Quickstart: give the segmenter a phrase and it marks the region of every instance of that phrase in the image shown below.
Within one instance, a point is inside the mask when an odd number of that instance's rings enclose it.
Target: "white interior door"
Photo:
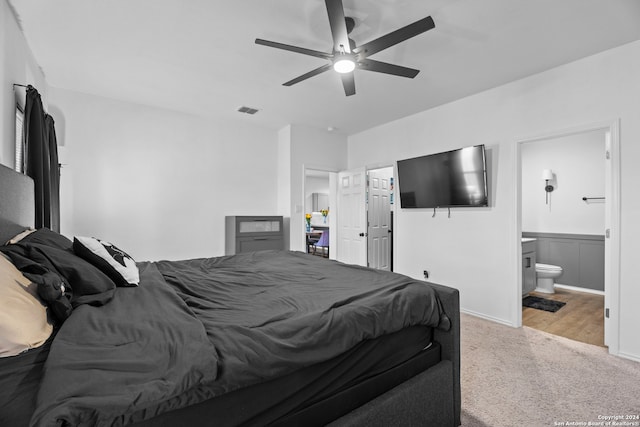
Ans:
[[[390,223],[391,215],[390,192],[391,194],[390,184],[393,168],[382,168],[368,171],[368,199],[367,208],[368,230],[368,263],[369,267],[382,270],[390,271],[391,257]]]
[[[364,167],[338,173],[338,201],[337,252],[336,256],[337,260],[348,264],[367,265],[366,234],[367,230],[366,217],[366,179]]]

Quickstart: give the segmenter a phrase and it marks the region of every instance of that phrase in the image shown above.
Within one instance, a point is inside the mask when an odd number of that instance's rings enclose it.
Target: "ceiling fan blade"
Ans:
[[[413,78],[421,71],[419,70],[405,67],[374,60],[366,58],[368,59],[363,59],[358,62],[359,68],[364,70],[377,72],[389,74],[409,78]]]
[[[434,28],[435,24],[432,18],[429,16],[385,35],[355,48],[353,52],[360,55],[362,57],[366,57],[374,54],[396,44]]]
[[[300,76],[296,78],[284,83],[283,85],[286,86],[290,86],[300,82],[314,76],[326,71],[332,68],[332,64],[326,64]]]
[[[260,39],[256,39],[255,42],[257,44],[266,46],[285,50],[303,54],[320,58],[327,59],[333,59],[333,54],[328,53],[294,46],[276,42]]]
[[[338,52],[351,53],[351,49],[349,41],[342,0],[325,0],[332,35],[334,44],[333,46],[334,52]]]
[[[340,74],[346,96],[350,96],[355,94],[355,82],[354,75],[353,71],[348,73]]]

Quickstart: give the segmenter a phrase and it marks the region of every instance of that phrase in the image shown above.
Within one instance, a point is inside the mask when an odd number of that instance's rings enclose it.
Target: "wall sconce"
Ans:
[[[551,169],[544,169],[542,173],[542,179],[545,180],[545,184],[546,204],[548,204],[548,201],[549,193],[553,191],[554,187],[553,186],[549,184],[549,181],[553,180],[554,175]]]

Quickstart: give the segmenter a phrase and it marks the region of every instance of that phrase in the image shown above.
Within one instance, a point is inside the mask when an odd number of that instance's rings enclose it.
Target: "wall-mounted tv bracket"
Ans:
[[[436,209],[438,208],[434,207],[433,210],[432,218],[434,218],[436,215]],[[451,209],[450,207],[446,208],[448,209],[448,218],[452,217],[451,216]]]

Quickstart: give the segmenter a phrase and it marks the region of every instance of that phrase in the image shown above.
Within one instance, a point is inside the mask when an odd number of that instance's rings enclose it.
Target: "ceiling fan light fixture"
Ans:
[[[347,55],[341,55],[338,59],[334,61],[333,66],[334,70],[339,73],[348,73],[354,70],[356,65],[354,60],[351,56]]]
[[[345,15],[343,0],[325,0],[332,40],[332,49],[331,53],[256,38],[254,43],[327,60],[323,65],[284,83],[283,86],[291,86],[334,68],[335,71],[341,74],[340,79],[344,88],[345,96],[355,95],[355,77],[353,72],[355,69],[388,74],[408,78],[413,78],[418,74],[419,70],[409,68],[370,59],[368,57],[436,27],[432,17],[428,16],[361,45],[357,45],[349,36],[356,23],[354,19]]]

